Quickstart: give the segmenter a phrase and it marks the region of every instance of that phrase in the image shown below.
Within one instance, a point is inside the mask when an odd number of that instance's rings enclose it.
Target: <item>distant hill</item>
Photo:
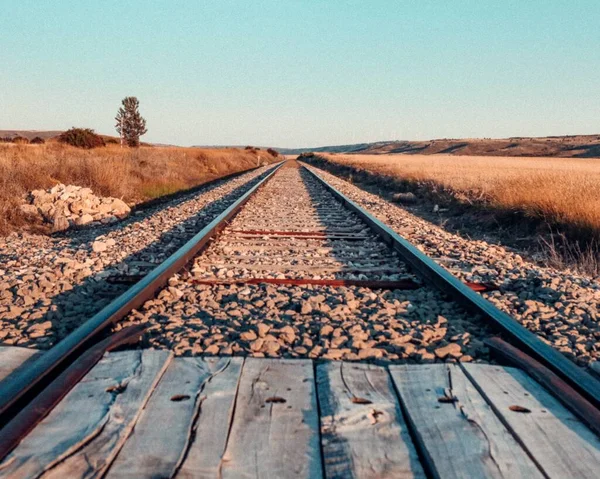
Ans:
[[[46,140],[54,137],[62,133],[62,131],[58,130],[57,131],[53,130],[44,131],[40,130],[0,130],[0,138],[21,136],[26,138],[30,140],[36,137],[40,137]]]
[[[350,154],[442,154],[484,156],[516,156],[537,157],[541,156],[558,157],[600,158],[600,134],[594,135],[553,136],[543,137],[514,137],[503,139],[439,139],[424,141],[402,141],[398,140],[307,148],[274,148],[282,154],[295,155],[305,152],[324,152]],[[57,130],[0,130],[0,138],[8,137],[21,136],[31,139],[38,136],[46,140],[57,136],[63,131]],[[246,145],[214,145],[208,146],[204,144],[205,148],[242,148]],[[118,137],[100,134],[106,140],[112,139],[118,141]],[[169,145],[141,143],[150,146],[173,146]]]
[[[504,139],[438,139],[426,141],[386,141],[348,145],[329,146],[313,148],[276,148],[280,153],[291,155],[307,152],[323,152],[353,154],[442,154],[484,156],[518,156],[537,157],[541,156],[558,157],[600,158],[600,135],[575,135],[573,136],[524,137],[515,137]]]

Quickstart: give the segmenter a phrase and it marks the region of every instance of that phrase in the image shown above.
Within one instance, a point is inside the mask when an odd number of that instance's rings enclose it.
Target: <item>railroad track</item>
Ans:
[[[196,262],[192,271],[198,278],[223,279],[231,278],[238,280],[246,278],[293,279],[340,279],[352,281],[385,280],[389,281],[404,280],[418,281],[417,277],[408,271],[404,262],[380,240],[360,218],[346,209],[305,170],[289,167],[282,170],[234,219],[217,240]]]
[[[496,338],[487,345],[526,369],[573,406],[577,414],[592,416],[592,427],[596,427],[600,393],[598,382],[477,294],[491,285],[464,284],[324,181],[311,169],[289,161],[274,169],[164,263],[143,278],[116,278],[121,282],[136,281],[131,288],[26,369],[0,384],[0,411],[2,422],[22,437],[95,365],[105,351],[135,340],[143,333],[143,345],[170,349],[181,355],[248,355],[264,357],[425,362],[489,359],[481,341],[497,333],[513,347]],[[15,418],[20,418],[18,429],[14,429]],[[112,329],[116,334],[105,336]]]

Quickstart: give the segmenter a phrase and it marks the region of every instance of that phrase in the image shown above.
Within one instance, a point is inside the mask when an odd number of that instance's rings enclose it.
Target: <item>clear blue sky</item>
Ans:
[[[197,1],[105,0],[0,0],[0,129],[63,129],[74,125],[90,127],[107,134],[114,134],[113,118],[123,96],[136,95],[149,125],[145,141],[181,144],[250,144],[284,146],[312,146],[394,139],[423,139],[449,137],[496,137],[600,132],[600,0],[393,0],[385,1],[299,0]]]

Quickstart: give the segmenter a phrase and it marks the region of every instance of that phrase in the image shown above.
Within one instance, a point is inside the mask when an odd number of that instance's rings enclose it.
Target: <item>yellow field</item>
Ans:
[[[26,145],[0,144],[0,234],[4,234],[25,223],[18,208],[19,197],[31,190],[50,187],[57,183],[72,184],[91,188],[97,195],[118,197],[133,203],[150,199],[197,185],[215,178],[254,167],[261,163],[269,163],[276,160],[263,149],[257,152],[237,149],[209,149],[166,147],[141,147],[137,149],[120,148],[117,144],[91,150],[84,150],[53,142],[42,145]]]
[[[551,223],[561,223],[580,229],[600,233],[600,159],[495,157],[436,155],[322,155],[329,161],[388,177],[404,180],[419,185],[440,188],[461,201],[484,203],[493,207],[519,211],[534,217],[540,217]]]

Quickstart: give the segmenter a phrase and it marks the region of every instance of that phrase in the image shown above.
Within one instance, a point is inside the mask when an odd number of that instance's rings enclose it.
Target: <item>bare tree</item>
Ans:
[[[123,145],[123,140],[127,142],[128,146],[133,147],[139,147],[139,138],[147,132],[146,125],[146,121],[139,112],[139,100],[135,97],[127,97],[122,100],[122,105],[119,109],[115,118],[116,122],[115,127],[121,138],[121,145]]]

